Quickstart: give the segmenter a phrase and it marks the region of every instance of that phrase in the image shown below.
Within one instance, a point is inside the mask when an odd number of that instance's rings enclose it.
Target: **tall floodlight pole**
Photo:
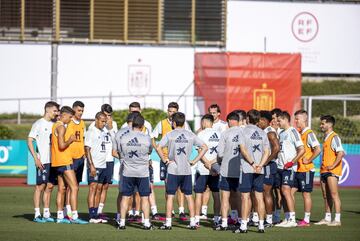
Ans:
[[[51,94],[51,100],[56,101],[57,99],[57,84],[58,66],[58,44],[56,43],[52,43],[51,48]]]

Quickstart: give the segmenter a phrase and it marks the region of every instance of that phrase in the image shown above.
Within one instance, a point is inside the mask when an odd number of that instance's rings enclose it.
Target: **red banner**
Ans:
[[[205,108],[212,104],[217,103],[221,108],[224,115],[236,109],[242,109],[246,111],[251,109],[266,110],[270,110],[276,107],[290,112],[291,114],[301,107],[301,54],[247,53],[228,53],[197,53],[195,56],[195,95],[204,98],[205,102]]]

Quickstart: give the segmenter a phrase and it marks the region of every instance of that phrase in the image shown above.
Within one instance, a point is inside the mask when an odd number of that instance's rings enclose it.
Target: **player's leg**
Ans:
[[[201,213],[201,217],[199,218],[203,219],[207,219],[207,214],[209,199],[210,201],[211,192],[209,187],[208,186],[202,196],[202,200]]]
[[[280,218],[282,206],[282,195],[281,191],[282,173],[281,175],[282,170],[281,169],[277,169],[277,171],[274,175],[274,185],[273,189],[274,195],[275,200],[273,201],[275,202],[274,209],[275,209],[273,219],[273,223],[276,224],[280,223],[281,221],[281,216]]]
[[[102,190],[100,198],[100,202],[98,208],[98,214],[101,219],[104,220],[108,221],[109,219],[103,212],[107,196],[108,190],[111,183],[112,185],[113,174],[114,166],[114,162],[107,162],[106,165],[106,169],[104,174],[104,178]]]
[[[141,208],[144,216],[143,223],[144,224],[143,228],[147,230],[153,229],[153,228],[150,222],[150,209],[149,196],[151,192],[150,186],[150,182],[149,177],[145,177],[147,178],[137,178],[137,184],[139,192],[139,194],[141,198]]]
[[[37,185],[35,186],[33,198],[35,214],[34,217],[34,221],[37,222],[43,222],[42,218],[41,217],[40,206],[41,194],[43,193],[46,184],[42,183],[43,184]]]
[[[160,229],[165,230],[170,230],[172,226],[172,221],[173,201],[177,190],[179,186],[178,176],[170,174],[167,174],[167,178],[165,184],[167,185],[165,186],[166,192],[166,220],[164,224],[160,227]]]
[[[212,192],[213,200],[213,204],[214,222],[214,227],[218,226],[221,220],[220,213],[221,206],[219,190],[219,177],[218,175],[216,176],[209,175],[208,178],[208,186],[211,192]]]
[[[130,177],[122,176],[122,180],[121,187],[122,195],[120,207],[120,220],[118,224],[118,229],[125,229],[125,223],[126,215],[128,211],[129,208],[130,198],[133,196],[135,184],[135,179],[134,177]]]
[[[331,222],[331,211],[332,201],[330,196],[329,198],[329,194],[331,196],[329,193],[326,181],[326,176],[322,174],[321,173],[320,185],[324,202],[324,206],[325,216],[323,219],[318,222],[315,223],[315,225],[325,225]]]
[[[259,216],[258,232],[263,233],[264,231],[264,227],[265,209],[264,194],[263,196],[264,188],[264,175],[262,174],[253,174],[253,182],[252,187],[254,191],[254,194],[256,202],[256,210]]]
[[[185,198],[184,194],[180,189],[180,187],[177,191],[176,196],[177,196],[177,200],[179,215],[180,220],[185,221],[187,220],[185,212]]]
[[[64,215],[63,208],[65,196],[66,188],[64,179],[62,175],[58,175],[57,179],[58,181],[58,189],[56,201],[57,209],[57,223],[70,223],[70,221],[69,220],[64,218]]]
[[[221,213],[222,222],[221,220],[221,226],[216,227],[215,230],[221,231],[223,230],[227,230],[228,226],[228,222],[227,217],[230,205],[230,186],[228,180],[228,178],[221,176],[220,175],[219,185],[220,189],[221,203],[221,209],[220,207]]]
[[[291,170],[284,170],[282,174],[282,185],[281,190],[284,197],[284,200],[286,203],[289,214],[289,219],[277,225],[277,226],[282,227],[295,227],[297,226],[295,214],[295,210],[294,201],[292,193],[292,187],[294,187],[294,172]]]
[[[195,176],[195,184],[194,188],[195,196],[195,221],[197,224],[198,226],[200,223],[200,217],[203,200],[203,196],[206,188],[206,178],[207,176],[196,173]]]
[[[273,191],[272,185],[264,184],[264,196],[266,215],[266,225],[264,226],[268,226],[271,227],[273,223],[272,219],[274,203],[273,200],[274,200]]]
[[[195,229],[197,228],[195,218],[195,205],[194,200],[192,194],[192,175],[184,175],[186,176],[182,176],[182,179],[180,183],[180,189],[181,191],[184,195],[187,202],[188,208],[189,209],[190,223],[189,228],[191,229]]]
[[[44,219],[48,222],[54,222],[54,220],[55,219],[51,218],[50,208],[51,194],[54,187],[54,184],[50,182],[48,182],[45,187],[45,189],[43,195],[44,210],[43,215]]]
[[[233,225],[237,223],[239,215],[239,203],[240,197],[238,192],[233,190],[231,190],[230,193],[230,206],[231,210],[230,213],[230,217],[229,224],[231,224]]]
[[[304,204],[304,219],[299,222],[297,226],[305,227],[310,226],[310,219],[312,206],[312,202],[311,193],[313,188],[313,184],[314,172],[310,172],[298,173],[297,174],[297,182],[299,190],[300,192],[301,190],[303,198]]]
[[[89,177],[89,188],[87,202],[88,202],[89,216],[89,222],[92,223],[98,223],[99,221],[97,219],[95,204],[95,196],[97,183],[96,182],[92,180],[90,180],[94,178]]]
[[[338,178],[334,176],[329,176],[327,179],[327,185],[329,189],[331,197],[333,201],[335,209],[335,217],[334,221],[327,225],[330,226],[341,226],[341,202],[338,190]]]

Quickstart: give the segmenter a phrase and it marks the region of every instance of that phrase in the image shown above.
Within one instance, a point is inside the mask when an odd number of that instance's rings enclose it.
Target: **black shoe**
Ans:
[[[270,228],[274,226],[272,223],[269,223],[265,221],[264,224],[265,229],[266,228]]]
[[[265,233],[265,230],[263,229],[258,229],[258,233]]]
[[[220,226],[221,226],[221,223],[219,222],[214,222],[212,227],[214,228],[212,229],[215,229]]]
[[[187,221],[187,218],[185,213],[180,213],[179,215],[179,219],[182,221]]]
[[[194,225],[195,226],[189,225],[186,227],[191,230],[197,230],[198,226]]]
[[[125,224],[124,226],[119,225],[117,229],[120,230],[125,230],[126,228]]]
[[[226,231],[230,229],[227,227],[222,227],[221,225],[214,228],[215,231]]]
[[[164,224],[160,227],[158,228],[161,230],[170,230],[173,228],[170,226],[168,226]]]
[[[248,226],[258,227],[259,223],[260,222],[255,222],[251,220],[250,220],[248,224]]]
[[[145,230],[154,230],[155,229],[153,225],[148,226],[144,226],[143,224],[142,229]]]
[[[246,233],[249,231],[247,229],[243,230],[240,228],[239,228],[234,231],[232,232],[235,233]]]

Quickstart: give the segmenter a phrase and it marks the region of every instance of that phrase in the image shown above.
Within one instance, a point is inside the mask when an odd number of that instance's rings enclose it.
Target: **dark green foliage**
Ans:
[[[6,126],[2,125],[0,125],[0,139],[13,139],[15,135],[15,133]]]

